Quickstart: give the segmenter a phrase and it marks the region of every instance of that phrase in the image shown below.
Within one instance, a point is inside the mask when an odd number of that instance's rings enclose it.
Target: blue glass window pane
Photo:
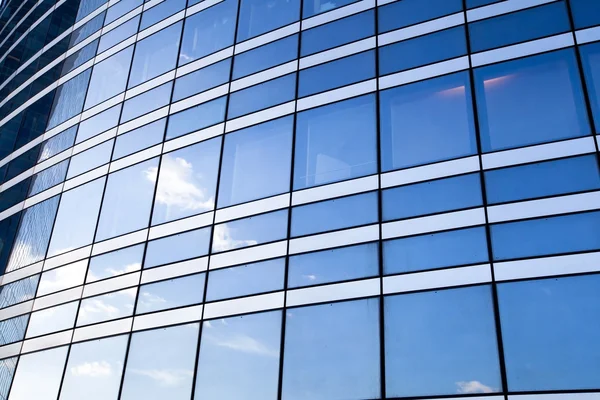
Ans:
[[[594,43],[579,47],[583,66],[585,81],[596,128],[596,132],[600,132],[600,43]]]
[[[468,72],[462,72],[394,88],[380,92],[381,152],[383,170],[387,171],[467,156],[478,153],[472,107],[471,89]]]
[[[600,365],[597,361],[600,356],[600,345],[597,338],[600,333],[600,320],[596,317],[600,311],[600,275],[586,275],[582,276],[535,280],[502,284],[498,285],[498,299],[508,386],[510,391],[535,391],[595,389],[600,385]]]
[[[485,172],[485,177],[487,200],[490,204],[529,199],[540,197],[570,193],[591,190],[600,189],[600,176],[596,157],[595,155],[577,157],[488,171]]]
[[[270,43],[236,55],[233,67],[233,79],[237,79],[284,63],[296,59],[298,54],[298,35],[296,34]]]
[[[122,386],[121,400],[165,400],[190,400],[193,382],[194,367],[197,351],[199,328],[199,323],[156,329],[132,334]],[[165,378],[157,378],[157,376],[164,377],[166,372],[169,384],[165,384]],[[160,349],[160,351],[149,351],[149,349]]]
[[[118,136],[115,144],[112,158],[115,160],[125,156],[144,149],[161,142],[163,138],[166,124],[166,119],[164,118],[126,133]]]
[[[469,24],[469,34],[471,46],[471,51],[476,52],[513,44],[566,32],[571,29],[565,2],[559,1],[548,4],[491,18]]]
[[[345,44],[357,41],[375,34],[375,18],[374,11],[372,10],[351,16],[314,28],[306,30],[302,32],[301,50],[301,56],[305,56]]]
[[[173,101],[177,101],[195,94],[199,93],[228,82],[229,80],[231,64],[231,58],[227,59],[178,78],[175,81],[173,97]]]
[[[196,376],[195,399],[246,400],[277,400],[278,385],[282,311],[269,312],[226,318],[204,322],[202,331]]]
[[[56,348],[23,355],[19,359],[18,365],[14,374],[14,378],[10,393],[10,399],[25,399],[48,400],[55,399],[58,395],[61,379],[63,372],[68,350],[68,345]],[[39,379],[42,375],[45,379]]]
[[[67,176],[68,179],[81,174],[99,166],[106,164],[110,161],[114,140],[109,140],[90,149],[80,153],[72,157],[69,166],[69,170]]]
[[[158,76],[175,68],[177,61],[177,52],[179,47],[182,25],[181,21],[168,27],[142,40],[137,42],[129,79],[127,87],[131,88]]]
[[[60,400],[77,400],[83,398],[90,400],[113,399],[118,398],[123,364],[128,343],[128,334],[80,343],[73,344],[69,353],[69,360],[65,369],[64,379],[60,393]]]
[[[104,254],[91,258],[86,279],[86,283],[94,282],[99,280],[113,277],[140,270],[141,266],[144,249],[144,244],[140,244]]]
[[[490,229],[494,260],[500,260],[527,257],[594,250],[600,248],[600,212],[589,212],[563,216],[543,218],[502,224],[492,225]]]
[[[73,145],[75,138],[77,130],[77,125],[70,128],[47,140],[43,143],[41,147],[39,156],[38,163],[43,161],[65,150]]]
[[[82,26],[76,29],[72,32],[70,37],[69,48],[72,47],[81,42],[102,28],[105,14],[106,13],[102,12],[87,22]]]
[[[379,48],[379,71],[380,75],[384,75],[446,60],[467,54],[466,38],[463,25],[458,27],[452,28],[396,43]]]
[[[97,219],[103,192],[105,179],[101,178],[63,193],[57,215],[48,251],[48,257],[81,247],[82,246],[92,243],[95,231]]]
[[[39,311],[34,312],[31,314],[26,336],[26,338],[29,338],[68,329],[73,328],[79,304],[79,301],[74,301],[72,302],[52,307]]]
[[[86,62],[94,58],[96,54],[97,47],[99,43],[98,38],[81,49],[72,54],[65,59],[61,73],[61,77],[72,71]]]
[[[378,197],[376,192],[356,195],[339,198],[296,207],[292,208],[291,237],[300,236],[323,232],[378,222]]]
[[[145,1],[143,0],[121,0],[115,4],[108,9],[106,14],[106,18],[104,24],[107,25],[111,22],[114,21],[140,5]]]
[[[186,306],[201,303],[204,295],[205,274],[203,273],[140,286],[140,291],[137,302],[136,310],[136,314],[139,314],[163,310]]]
[[[48,130],[68,120],[81,112],[83,108],[88,82],[90,83],[91,67],[58,87],[48,121],[47,130]]]
[[[76,326],[82,326],[130,316],[133,314],[134,305],[138,287],[132,288],[88,298],[82,299]]]
[[[140,19],[139,15],[138,15],[114,29],[103,35],[100,39],[98,47],[98,54],[99,54],[108,49],[137,33]]]
[[[225,116],[226,96],[224,96],[188,109],[179,113],[170,115],[166,135],[167,140],[193,132],[202,129],[220,122],[224,121]]]
[[[292,100],[295,98],[296,84],[296,74],[294,73],[265,82],[230,94],[227,118],[231,119]]]
[[[369,277],[378,275],[379,269],[378,243],[373,243],[359,245],[333,249],[297,255],[289,257],[288,272],[288,288],[302,287]]]
[[[293,117],[285,117],[276,120],[254,126],[226,135],[221,166],[218,202],[218,208],[225,207],[278,194],[289,191],[293,128]]]
[[[87,267],[87,261],[86,259],[46,271],[42,273],[38,289],[36,296],[38,297],[59,291],[82,284],[86,275]]]
[[[65,160],[34,175],[29,190],[28,198],[56,185],[64,181],[66,176],[67,171],[69,164],[69,160]]]
[[[505,0],[466,0],[466,4],[467,8],[473,8],[503,1]]]
[[[569,0],[574,22],[575,29],[585,28],[600,24],[600,3],[593,0]]]
[[[12,343],[18,342],[24,339],[25,333],[29,319],[29,314],[25,314],[17,317],[4,320],[0,322],[0,329],[2,332],[2,336],[0,336],[0,345],[4,345]]]
[[[81,0],[76,17],[76,22],[82,19],[96,9],[107,2],[107,0]]]
[[[40,275],[35,275],[1,286],[0,289],[0,308],[4,308],[32,299],[35,295],[39,280]]]
[[[26,209],[23,213],[8,263],[6,268],[6,272],[10,272],[41,260],[45,257],[46,252],[50,238],[52,227],[58,207],[59,195],[51,198]]]
[[[108,176],[96,237],[96,242],[147,227],[149,222],[155,183],[156,170],[158,166],[158,157],[118,171]]]
[[[285,334],[282,387],[282,400],[299,399],[324,400],[337,399],[355,400],[362,399],[375,399],[380,397],[380,365],[379,300],[375,298],[288,309],[287,313]]]
[[[483,204],[479,173],[459,176],[398,187],[382,191],[383,220],[389,220],[400,219],[479,206]]]
[[[307,1],[303,2],[303,18],[307,18],[311,16],[315,15],[335,9],[358,1],[359,0],[317,0],[313,1]]]
[[[298,20],[300,16],[300,0],[241,0],[237,36],[237,42],[240,42],[287,25]]]
[[[372,50],[329,62],[317,66],[301,70],[299,74],[299,83],[298,96],[302,97],[373,78],[375,75],[375,51]]]
[[[140,30],[145,29],[184,9],[186,5],[186,0],[165,0],[158,4],[143,12],[141,21]]]
[[[297,115],[294,168],[294,189],[300,189],[354,178],[372,174],[377,172],[376,123],[375,95],[367,95],[302,112]]]
[[[5,378],[0,385],[0,395],[4,397],[4,398],[8,398],[8,394],[13,378],[17,363],[18,357],[13,357],[0,360],[0,372]],[[28,358],[26,355],[24,359]],[[37,362],[33,365],[37,364],[39,365]],[[33,375],[35,376],[35,372]]]
[[[77,131],[76,144],[80,143],[117,125],[121,111],[121,106],[120,104],[89,118],[81,122]]]
[[[124,91],[125,90],[131,62],[133,53],[133,45],[97,64],[95,64],[89,86],[85,103],[85,109],[88,109]]]
[[[159,176],[152,218],[153,225],[162,223],[186,217],[215,209],[215,196],[221,146],[221,137],[195,144],[163,155],[160,167]]]
[[[241,219],[217,225],[214,226],[213,240],[212,245],[212,252],[218,252],[256,245],[271,242],[277,240],[286,238],[287,234],[288,210],[280,210]]]
[[[484,227],[473,228],[434,233],[393,240],[383,242],[383,266],[385,274],[392,274],[436,269],[461,265],[467,265],[488,262],[488,252],[486,232]]]
[[[211,229],[210,227],[186,232],[148,242],[146,257],[145,256],[144,268],[150,268],[161,265],[202,256],[208,253]]]
[[[403,397],[485,393],[490,393],[502,391],[493,302],[490,285],[466,288],[434,291],[386,297],[384,304],[385,365],[386,375],[386,394],[390,397]]]
[[[462,11],[462,0],[402,0],[385,5],[379,8],[378,18],[379,22],[378,27],[380,33],[402,28],[419,23]]]
[[[276,259],[210,271],[208,279],[206,300],[211,301],[262,293],[283,289],[285,268],[285,258]]]
[[[590,133],[578,70],[573,49],[567,49],[474,69],[474,76],[481,141],[483,151],[493,151],[553,141],[586,135]]]
[[[124,102],[120,123],[123,123],[162,107],[169,104],[171,96],[172,81],[167,83],[136,96]]]
[[[187,18],[185,24],[179,58],[179,65],[183,65],[195,60],[206,56],[229,46],[233,45],[238,4],[237,0],[225,0],[221,2]]]

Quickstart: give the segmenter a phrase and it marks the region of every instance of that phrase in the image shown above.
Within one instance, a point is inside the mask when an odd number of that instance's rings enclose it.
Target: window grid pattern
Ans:
[[[0,165],[0,257],[5,271],[0,288],[0,399],[69,399],[86,389],[90,397],[122,399],[149,398],[379,399],[487,396],[511,400],[516,395],[564,393],[575,398],[600,391],[598,368],[600,326],[593,321],[600,306],[597,290],[600,255],[600,184],[598,137],[600,74],[600,8],[586,1],[535,1],[526,6],[517,1],[430,1],[429,8],[415,0],[336,2],[226,0],[222,1],[66,1],[56,3],[37,23],[49,22],[39,45],[33,28],[12,38],[15,52],[21,42],[35,67],[1,75],[7,99],[0,102]],[[60,60],[44,71],[42,56]],[[27,387],[40,373],[45,377],[39,387]]]

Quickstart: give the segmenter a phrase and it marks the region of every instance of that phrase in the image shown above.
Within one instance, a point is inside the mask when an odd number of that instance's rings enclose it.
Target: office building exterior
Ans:
[[[600,398],[600,178],[598,152],[600,125],[600,1],[588,0],[4,0],[0,12],[0,399],[19,400],[314,400],[420,399],[561,400]]]

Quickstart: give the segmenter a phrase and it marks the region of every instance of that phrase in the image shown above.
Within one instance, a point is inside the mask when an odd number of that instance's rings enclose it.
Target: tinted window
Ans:
[[[600,176],[596,157],[595,155],[584,156],[507,168],[489,171],[485,171],[485,180],[488,203],[497,203],[576,192],[596,189],[600,188]]]
[[[362,300],[288,309],[286,321],[282,386],[282,399],[304,399],[308,396],[312,399],[371,399],[380,397],[380,388],[379,299],[367,299]]]
[[[81,326],[129,316],[133,315],[133,309],[138,288],[133,288],[105,294],[98,296],[82,299],[77,320],[77,326]]]
[[[237,36],[238,42],[251,38],[289,24],[298,20],[300,15],[300,0],[278,0],[274,1],[268,0],[241,0]]]
[[[227,117],[231,119],[263,109],[283,103],[294,99],[296,90],[296,74],[293,73],[244,89],[231,93],[230,98]]]
[[[509,391],[573,390],[595,388],[599,385],[600,367],[596,361],[600,355],[600,348],[597,338],[600,333],[600,322],[596,317],[600,309],[600,275],[588,275],[555,279],[546,279],[502,284],[498,285],[498,297],[508,385]]]
[[[303,2],[303,18],[305,18],[328,11],[337,8],[353,3],[358,0],[316,0],[314,1],[307,1]]]
[[[371,174],[377,172],[377,164],[375,99],[371,94],[298,113],[295,142],[294,189],[300,189],[354,178]]]
[[[488,250],[486,232],[484,226],[475,228],[463,229],[451,231],[434,233],[386,241],[383,244],[384,274],[391,274],[427,270],[462,265],[474,264],[488,262]]]
[[[231,62],[231,58],[227,59],[203,68],[191,73],[176,79],[173,94],[173,101],[177,101],[190,96],[207,90],[220,85],[229,81]]]
[[[186,232],[148,242],[147,251],[144,264],[144,268],[149,268],[169,263],[198,257],[207,254],[209,245],[211,228],[209,227]]]
[[[596,132],[600,132],[600,43],[595,43],[579,47],[581,55],[585,80],[590,101],[592,111],[596,127]]]
[[[169,104],[171,96],[172,82],[169,82],[160,86],[143,93],[124,102],[120,123],[124,123],[125,122]]]
[[[166,136],[166,140],[199,130],[223,121],[225,117],[225,113],[226,97],[221,97],[188,109],[170,116]]]
[[[144,248],[143,244],[138,245],[121,249],[90,258],[89,268],[86,279],[86,283],[94,282],[98,280],[120,275],[130,272],[133,272],[141,269],[141,265]]]
[[[81,122],[78,129],[76,143],[82,142],[117,125],[121,111],[121,104],[113,107]]]
[[[22,399],[55,400],[58,394],[68,349],[68,345],[58,348],[42,351],[21,356],[15,373],[10,395],[10,399]],[[44,379],[40,379],[43,375]]]
[[[385,298],[384,318],[386,383],[386,394],[391,397],[446,395],[472,393],[489,393],[502,391],[492,295],[489,285],[467,288],[433,291],[421,293],[393,296]]]
[[[92,76],[88,90],[84,109],[88,109],[95,105],[100,103],[124,91],[125,90],[133,52],[133,45],[110,57],[95,65],[93,69]]]
[[[590,134],[580,82],[573,50],[567,49],[479,68],[474,71],[482,148],[486,152],[547,142]]]
[[[288,272],[288,288],[316,285],[326,283],[363,278],[377,275],[379,270],[378,243],[370,243],[356,246],[352,246],[297,255],[289,257]]]
[[[169,153],[164,154],[161,162],[152,220],[152,224],[157,224],[197,214],[214,209],[218,167],[221,145],[221,138],[216,138]]]
[[[298,35],[292,35],[287,37],[256,48],[236,55],[233,70],[233,79],[237,79],[269,68],[274,66],[279,65],[297,58],[298,52]]]
[[[116,140],[112,156],[113,160],[117,159],[160,143],[163,139],[166,123],[166,119],[164,118],[118,136]]]
[[[287,226],[288,216],[287,210],[281,210],[228,222],[214,226],[213,240],[212,245],[212,251],[217,252],[261,244],[285,238],[287,235]]]
[[[140,286],[140,291],[137,303],[136,314],[158,311],[168,309],[201,303],[204,295],[205,273],[188,276],[159,282]]]
[[[482,205],[482,197],[479,174],[465,175],[403,186],[383,191],[383,220],[389,220],[406,218],[473,207]]]
[[[584,28],[600,24],[600,3],[592,0],[569,0],[574,22],[575,28],[576,29]]]
[[[219,207],[224,207],[270,196],[289,191],[289,185],[291,162],[293,117],[285,117],[280,119],[248,128],[226,135],[223,153],[219,191]],[[269,175],[269,179],[264,178]]]
[[[380,33],[408,26],[437,18],[454,13],[462,11],[462,0],[402,0],[380,7],[380,11],[378,15],[379,22],[378,27]]]
[[[573,252],[596,250],[600,245],[600,212],[584,213],[563,216],[542,218],[525,221],[506,223],[491,226],[491,236],[494,259],[498,260]]]
[[[383,170],[387,171],[467,156],[478,152],[473,119],[471,92],[468,73],[463,72],[394,88],[380,92],[381,152]]]

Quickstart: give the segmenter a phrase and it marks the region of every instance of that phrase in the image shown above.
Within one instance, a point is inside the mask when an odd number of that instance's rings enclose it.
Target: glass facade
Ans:
[[[382,399],[598,400],[600,385],[600,0],[0,0],[0,400],[377,400]]]

